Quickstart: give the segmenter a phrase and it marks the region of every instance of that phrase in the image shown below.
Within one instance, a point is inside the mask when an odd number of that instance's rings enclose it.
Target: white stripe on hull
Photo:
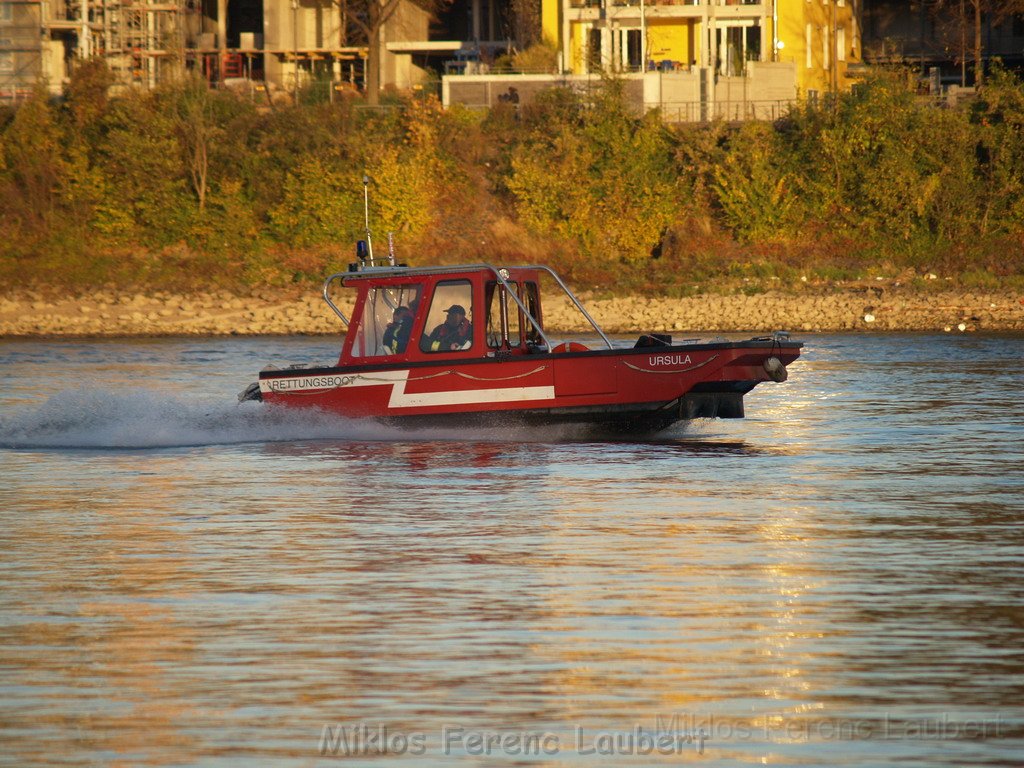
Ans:
[[[391,393],[388,404],[389,409],[435,406],[514,402],[555,399],[554,386],[513,387],[469,390],[454,390],[418,393],[405,392],[410,370],[350,375],[332,374],[285,377],[260,381],[260,391],[265,394],[308,394],[341,388],[392,385]]]

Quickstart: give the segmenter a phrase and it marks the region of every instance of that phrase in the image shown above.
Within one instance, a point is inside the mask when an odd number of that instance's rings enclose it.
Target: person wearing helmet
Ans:
[[[466,311],[463,306],[456,304],[445,310],[447,316],[445,321],[436,327],[426,339],[423,347],[425,352],[450,351],[467,349],[471,343],[472,329],[471,323],[466,319]]]
[[[392,322],[386,326],[382,342],[388,354],[400,354],[405,351],[411,334],[413,322],[413,313],[407,306],[399,306],[394,311]]]

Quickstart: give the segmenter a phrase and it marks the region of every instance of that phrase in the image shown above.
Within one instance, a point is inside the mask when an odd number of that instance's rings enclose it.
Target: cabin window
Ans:
[[[383,356],[403,354],[407,349],[422,291],[420,284],[371,288],[367,293],[352,350],[353,357]]]
[[[447,352],[465,350],[472,348],[472,325],[473,319],[472,286],[469,280],[441,281],[435,287],[429,311],[420,342],[420,349],[425,352]]]
[[[539,331],[523,313],[515,299],[495,281],[488,285],[488,302],[489,306],[487,330],[487,341],[489,348],[518,347],[524,340],[528,343],[538,345],[543,343]],[[540,304],[537,284],[533,282],[518,283],[509,281],[509,287],[514,291],[531,315],[540,322],[539,313]],[[507,322],[502,321],[503,304]],[[507,328],[507,333],[502,329]]]
[[[488,283],[489,303],[490,310],[488,314],[487,335],[487,343],[489,347],[497,349],[519,346],[520,342],[520,326],[519,319],[520,311],[515,301],[504,287],[495,282]],[[519,284],[510,280],[507,285],[518,295],[519,289]]]
[[[523,284],[523,290],[521,297],[531,316],[539,323],[543,324],[540,305],[538,285],[534,282],[527,282]],[[525,320],[526,340],[529,344],[540,345],[544,343],[539,329],[528,319]]]

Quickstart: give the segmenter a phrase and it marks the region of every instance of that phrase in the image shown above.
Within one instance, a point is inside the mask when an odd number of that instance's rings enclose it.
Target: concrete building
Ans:
[[[893,0],[861,0],[863,5],[864,60],[870,64],[901,64],[917,66],[924,75],[935,68],[946,84],[974,85],[975,21],[973,3],[967,2],[961,7],[954,5],[939,9],[934,4],[915,0],[900,2]],[[1024,14],[995,15],[983,12],[981,20],[982,59],[986,62],[998,57],[1009,68],[1024,72]]]
[[[411,0],[403,0],[371,42],[354,19],[360,4],[341,0],[185,0],[0,0],[0,100],[24,98],[38,80],[45,79],[55,93],[60,91],[77,62],[96,56],[104,57],[122,86],[152,87],[186,68],[200,72],[213,83],[242,78],[287,93],[315,78],[362,88],[369,43],[377,47],[381,59],[381,85],[408,88],[434,77],[448,65],[474,61],[510,45],[509,4],[501,0],[456,0],[436,19]]]
[[[63,46],[53,41],[41,39],[42,19],[42,3],[22,0],[0,0],[0,101],[18,100],[27,97],[41,75],[50,71],[63,57]]]
[[[0,0],[0,100],[18,100],[28,94],[38,81],[46,81],[53,92],[59,93],[74,63],[98,56],[104,57],[120,82],[151,85],[185,64],[186,34],[190,8],[185,4],[130,0]]]

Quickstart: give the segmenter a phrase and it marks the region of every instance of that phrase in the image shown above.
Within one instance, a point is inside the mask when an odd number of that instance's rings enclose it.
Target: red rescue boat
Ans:
[[[556,273],[544,266],[497,267],[487,264],[415,268],[395,263],[393,255],[380,264],[360,242],[360,261],[327,279],[322,290],[325,301],[348,327],[337,366],[264,369],[239,399],[322,410],[354,418],[368,418],[408,425],[514,424],[519,425],[577,424],[615,432],[652,433],[682,420],[704,417],[742,418],[743,396],[761,381],[785,381],[786,367],[799,356],[802,345],[780,332],[743,341],[673,341],[668,334],[645,333],[630,347],[614,345]],[[549,276],[603,340],[602,348],[593,349],[576,342],[554,343],[545,330],[540,288],[542,276]],[[336,283],[356,292],[352,319],[346,318],[331,296]]]

